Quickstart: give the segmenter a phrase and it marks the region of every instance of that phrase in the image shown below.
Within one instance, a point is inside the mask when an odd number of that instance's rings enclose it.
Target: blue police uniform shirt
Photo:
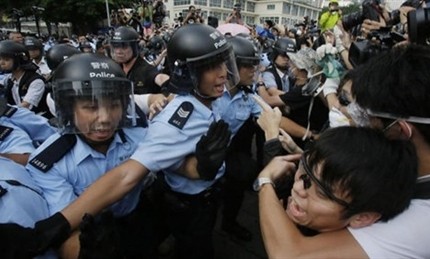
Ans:
[[[210,181],[198,180],[192,180],[180,175],[177,171],[180,166],[184,161],[187,155],[194,154],[196,146],[202,135],[206,133],[210,124],[214,121],[218,121],[220,117],[199,101],[193,95],[186,95],[182,96],[177,96],[150,122],[147,133],[136,151],[131,158],[139,162],[149,170],[153,172],[163,170],[166,182],[174,192],[189,194],[197,194],[203,191],[215,183],[225,172],[225,165],[221,166],[214,180]],[[181,106],[184,102],[188,102],[192,104],[194,108],[190,114],[185,111],[181,110]],[[178,123],[179,127],[170,120],[178,114],[188,119]]]
[[[4,193],[0,198],[0,223],[15,223],[25,227],[34,227],[35,222],[49,217],[49,213],[47,203],[42,194],[42,190],[35,183],[23,166],[16,163],[9,159],[0,156],[0,166],[1,170],[0,179],[0,185],[4,190],[0,193]]]
[[[32,141],[26,132],[13,124],[9,123],[3,120],[0,124],[0,153],[11,154],[19,154],[32,153],[35,149],[33,145]]]
[[[275,77],[272,72],[266,71],[262,73],[262,78],[267,88],[273,88],[277,89],[278,88],[277,83],[275,79]],[[278,69],[276,69],[276,71],[280,77],[281,78],[282,86],[282,91],[285,92],[289,92],[290,90],[290,84],[288,78],[288,73],[284,73]]]
[[[261,108],[256,102],[252,96],[252,94],[245,93],[243,90],[240,90],[232,97],[229,91],[225,90],[222,96],[217,99],[213,102],[213,109],[215,113],[219,114],[224,121],[228,123],[233,137],[239,130],[244,123],[250,116],[257,117],[261,114]]]
[[[61,210],[71,203],[89,187],[93,183],[104,174],[128,159],[135,151],[139,142],[145,135],[146,129],[138,127],[123,129],[126,141],[122,140],[117,132],[105,155],[94,150],[78,136],[75,146],[70,150],[45,173],[36,168],[29,163],[27,168],[37,184],[42,188],[45,197],[48,203],[49,209],[51,215]],[[145,183],[138,185],[122,199],[110,207],[111,210],[116,217],[127,215],[134,210],[139,200],[139,195]],[[61,136],[57,133],[46,141],[30,156],[30,160],[49,146],[53,142]]]
[[[5,121],[15,125],[25,131],[34,142],[38,143],[42,143],[52,135],[56,132],[56,129],[50,125],[45,117],[38,115],[28,109],[16,106],[9,106],[10,112],[14,113],[9,116],[4,116],[6,115],[0,117],[0,124]]]

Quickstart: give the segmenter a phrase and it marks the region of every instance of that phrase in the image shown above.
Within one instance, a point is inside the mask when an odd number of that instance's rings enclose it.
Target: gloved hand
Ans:
[[[37,236],[38,242],[38,253],[44,253],[47,249],[52,248],[59,248],[62,243],[69,237],[71,232],[71,228],[69,223],[63,215],[59,211],[47,219],[36,222],[35,227],[35,231]]]
[[[19,258],[31,258],[37,255],[37,243],[36,232],[31,228],[26,228],[14,223],[10,223],[8,224],[0,224],[0,253],[2,258],[10,259]]]
[[[91,214],[85,214],[82,222],[80,225],[80,230],[81,232],[79,237],[80,243],[79,259],[96,259],[121,258],[123,253],[121,251],[119,228],[117,226],[115,220],[111,211],[105,211],[98,218],[94,218]]]
[[[57,248],[69,237],[70,231],[70,226],[68,222],[61,213],[57,213],[47,219],[36,222],[35,227],[33,228],[26,228],[16,224],[0,224],[0,253],[2,258],[31,258],[37,255],[40,255],[50,248]]]
[[[201,178],[205,180],[213,180],[215,177],[219,169],[222,165],[225,159],[230,138],[231,134],[229,129],[229,125],[222,120],[211,124],[207,133],[201,137],[199,141],[196,146],[196,150],[195,155],[197,159],[197,170]]]

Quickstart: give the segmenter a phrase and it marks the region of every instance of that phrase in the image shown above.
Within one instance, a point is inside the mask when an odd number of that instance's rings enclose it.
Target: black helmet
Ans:
[[[83,133],[83,129],[78,129],[75,127],[74,108],[74,101],[83,99],[91,101],[99,105],[104,101],[120,100],[122,108],[122,119],[116,127],[118,128],[135,125],[136,120],[134,114],[130,115],[126,115],[129,107],[133,110],[134,105],[133,98],[133,89],[132,82],[126,78],[125,74],[120,66],[110,58],[92,53],[84,53],[72,56],[60,64],[53,75],[52,83],[53,89],[53,96],[56,106],[56,110],[59,126],[64,133],[75,133],[79,132]]]
[[[232,45],[235,57],[236,57],[236,63],[239,69],[242,66],[255,66],[259,64],[260,60],[260,58],[258,54],[258,51],[254,45],[251,41],[245,38],[236,36],[231,36],[233,37],[227,37],[227,41]]]
[[[58,44],[53,46],[47,51],[46,55],[46,59],[48,67],[53,71],[57,68],[60,63],[66,59],[76,54],[81,53],[79,50],[72,46],[68,44]]]
[[[123,47],[129,46],[132,48],[133,52],[133,57],[135,57],[139,54],[138,47],[139,35],[136,30],[131,27],[126,26],[123,26],[116,28],[110,40],[111,50],[118,47],[125,48]],[[111,53],[113,58],[115,53]]]
[[[43,46],[42,41],[36,38],[31,36],[28,36],[24,38],[24,46],[25,46],[27,50],[40,50],[41,53],[43,53]]]
[[[239,78],[234,56],[233,49],[224,36],[217,30],[210,26],[202,24],[191,24],[179,28],[172,36],[167,46],[167,57],[171,75],[170,85],[177,93],[189,92],[193,90],[198,92],[198,88],[201,76],[203,72],[215,66],[224,62],[227,66],[228,71],[227,76],[228,83],[227,87],[233,87],[239,82]]]
[[[159,54],[165,46],[165,43],[162,37],[157,35],[151,37],[148,43],[147,47],[152,53]]]
[[[278,55],[288,55],[288,53],[295,53],[297,50],[295,42],[293,40],[286,38],[281,38],[277,40],[272,48],[273,48],[272,57],[272,62],[275,60]]]
[[[29,53],[23,44],[18,43],[11,40],[2,40],[4,41],[0,41],[0,56],[5,57],[12,58],[13,60],[13,66],[11,70],[2,70],[5,72],[9,73],[17,69],[18,68],[29,69],[36,68],[33,70],[37,70],[37,66],[32,63],[30,59]]]

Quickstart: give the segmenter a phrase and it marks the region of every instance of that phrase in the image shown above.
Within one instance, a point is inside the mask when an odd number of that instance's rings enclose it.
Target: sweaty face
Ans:
[[[75,102],[74,109],[74,123],[80,133],[91,143],[103,142],[110,139],[114,134],[122,118],[123,111],[120,99],[114,100],[103,98],[99,100],[82,99]]]
[[[209,69],[203,72],[200,82],[199,89],[199,93],[202,95],[212,97],[219,97],[223,94],[225,85],[227,81],[227,66],[223,63],[220,64]]]
[[[291,194],[288,200],[287,213],[290,219],[299,225],[322,232],[331,231],[344,228],[349,224],[348,219],[342,219],[342,213],[344,207],[328,198],[315,182],[309,179],[310,185],[306,190],[303,178],[306,174],[302,163],[301,162],[295,176],[295,182]],[[319,164],[314,171],[320,172],[321,168]],[[336,192],[332,194],[340,198],[343,196]],[[314,174],[318,178],[318,174]]]

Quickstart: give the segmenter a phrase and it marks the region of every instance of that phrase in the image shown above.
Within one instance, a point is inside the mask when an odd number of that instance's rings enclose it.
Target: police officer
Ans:
[[[139,35],[132,27],[121,26],[116,29],[110,40],[111,54],[112,58],[119,64],[121,65],[128,78],[133,81],[135,90],[134,89],[135,94],[156,93],[162,92],[160,86],[168,79],[167,75],[158,73],[157,69],[139,56]]]
[[[29,53],[30,57],[31,60],[39,67],[37,71],[40,75],[44,76],[45,80],[46,79],[50,76],[51,71],[46,62],[44,55],[44,47],[42,41],[36,38],[31,36],[28,36],[24,38],[24,44]]]
[[[31,60],[28,52],[23,44],[17,43],[10,40],[0,41],[0,65],[2,70],[12,73],[4,78],[3,83],[5,87],[5,95],[9,104],[16,105],[27,108],[37,113],[45,113],[47,110],[45,99],[46,95],[44,78],[36,72],[38,68]]]
[[[219,121],[219,116],[211,110],[211,102],[223,94],[225,86],[234,86],[238,83],[237,69],[231,47],[221,33],[206,25],[196,24],[180,28],[174,34],[168,45],[168,62],[172,69],[170,85],[180,93],[159,115],[152,120],[138,148],[131,158],[107,173],[86,190],[77,200],[61,212],[67,219],[73,228],[78,225],[84,212],[94,214],[116,201],[138,184],[149,171],[163,171],[162,178],[166,191],[164,197],[168,211],[168,225],[176,239],[178,258],[213,258],[212,234],[217,212],[217,189],[218,181],[224,174],[223,162],[230,137],[227,123]],[[181,167],[187,156],[194,153],[197,160],[192,172],[185,176]]]
[[[222,119],[228,123],[234,137],[231,141],[226,159],[226,180],[224,185],[224,189],[222,229],[237,238],[247,241],[251,240],[252,235],[248,230],[239,224],[236,220],[244,195],[244,191],[250,186],[257,173],[257,165],[252,157],[251,150],[252,139],[255,125],[252,119],[260,115],[261,109],[252,97],[253,93],[252,87],[254,82],[255,75],[260,59],[257,51],[252,42],[246,38],[235,36],[237,37],[227,37],[228,42],[232,45],[240,78],[238,85],[228,91],[224,91],[223,95],[214,102],[214,110],[220,114]]]
[[[273,47],[273,50],[271,54],[271,64],[262,75],[262,82],[264,82],[264,85],[258,85],[261,86],[265,86],[269,95],[278,95],[289,91],[292,84],[291,79],[292,79],[289,75],[289,62],[288,53],[296,53],[296,46],[294,42],[290,39],[286,38],[281,38],[276,41]],[[259,89],[260,91],[265,89]],[[264,100],[264,95],[262,95],[262,96]]]
[[[56,70],[53,76],[53,94],[56,105],[57,116],[61,133],[56,133],[38,148],[32,155],[27,168],[37,184],[42,188],[48,205],[50,216],[60,211],[79,196],[95,181],[107,171],[123,162],[133,154],[146,131],[143,127],[132,127],[135,123],[135,117],[131,114],[127,114],[127,110],[134,105],[132,98],[132,84],[125,76],[124,72],[112,59],[95,54],[86,53],[74,56],[64,61]],[[141,225],[147,215],[136,215],[141,191],[143,187],[152,183],[152,178],[148,177],[144,184],[137,184],[130,193],[110,208],[114,215],[120,223],[124,242],[127,246],[124,253],[132,258],[151,256],[146,248],[152,239],[142,239],[143,233],[138,233],[147,229]]]

